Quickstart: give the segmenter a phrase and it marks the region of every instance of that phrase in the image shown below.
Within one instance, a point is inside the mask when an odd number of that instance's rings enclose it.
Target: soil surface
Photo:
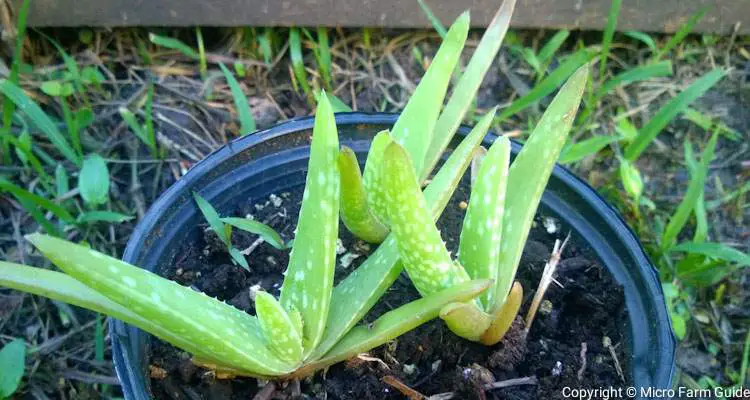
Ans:
[[[450,392],[460,399],[562,399],[562,387],[597,387],[620,386],[630,381],[626,331],[627,313],[622,292],[609,273],[573,242],[568,244],[555,279],[561,286],[552,284],[526,341],[523,337],[523,322],[519,316],[512,331],[497,346],[487,347],[458,338],[438,318],[369,353],[369,357],[342,363],[297,384],[280,384],[269,398],[371,399],[397,399],[406,397],[397,387],[400,383],[427,396]],[[278,296],[289,252],[277,250],[265,243],[256,247],[248,257],[250,272],[233,265],[224,248],[212,232],[204,230],[198,241],[184,245],[172,267],[162,270],[161,274],[214,296],[250,313],[255,313],[250,296],[251,287],[258,287]],[[253,379],[218,380],[212,372],[192,365],[188,354],[154,339],[151,361],[151,383],[154,396],[160,399],[248,399],[258,393],[264,383]],[[518,277],[526,290],[521,314],[525,314],[555,240],[564,238],[568,231],[558,221],[540,215],[527,243]],[[268,223],[289,240],[296,222],[301,199],[301,189],[235,210],[237,215],[249,215]],[[373,248],[355,238],[341,225],[336,280],[340,280],[365,259]],[[455,254],[464,211],[458,203],[468,200],[468,185],[461,185],[438,224],[448,247]],[[371,321],[384,312],[419,297],[404,273],[365,319]],[[526,377],[534,383],[488,390],[482,387],[491,383]],[[233,235],[236,248],[245,249],[257,240],[253,235],[237,232]]]

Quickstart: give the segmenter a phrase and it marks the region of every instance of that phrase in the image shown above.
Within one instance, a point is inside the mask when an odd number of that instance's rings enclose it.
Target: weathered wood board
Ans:
[[[415,0],[33,0],[29,23],[33,26],[188,26],[194,25],[211,26],[323,26],[412,28],[430,26]],[[750,33],[750,0],[623,0],[618,30],[632,30],[673,32],[693,14],[705,6],[709,8],[706,16],[695,30],[700,32],[730,33],[739,21],[741,33]],[[590,29],[602,29],[606,22],[610,0],[519,0],[513,20],[514,27]],[[428,0],[428,4],[443,21],[449,22],[465,9],[470,8],[472,12],[472,23],[476,26],[485,26],[501,0]]]

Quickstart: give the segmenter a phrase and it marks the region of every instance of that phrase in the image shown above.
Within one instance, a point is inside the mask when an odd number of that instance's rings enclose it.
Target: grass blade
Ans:
[[[23,46],[25,38],[29,6],[31,1],[29,0],[23,0],[18,13],[16,32],[16,41],[11,65],[11,69],[8,81],[15,85],[19,85],[19,74],[20,66],[23,60]],[[9,161],[9,146],[7,141],[7,137],[11,136],[11,128],[12,120],[15,109],[15,104],[9,97],[5,96],[3,100],[3,115],[2,138],[0,138],[2,142],[2,156],[5,162]]]
[[[421,181],[425,180],[433,170],[472,105],[483,79],[493,62],[508,30],[511,18],[516,2],[515,0],[505,0],[488,27],[466,68],[453,89],[450,97],[439,117],[434,129],[434,133],[426,154],[424,166],[418,175]]]
[[[537,59],[541,65],[546,65],[549,63],[568,37],[570,33],[568,30],[560,30],[555,33],[545,44],[540,50],[537,55]]]
[[[684,227],[700,196],[704,192],[705,186],[705,180],[708,173],[709,165],[714,157],[714,153],[718,138],[718,134],[714,133],[702,155],[700,165],[692,168],[691,178],[684,196],[668,223],[662,236],[660,245],[663,250],[668,250],[675,244],[677,237]]]
[[[633,82],[643,81],[658,77],[672,76],[672,64],[670,60],[666,60],[635,67],[619,74],[606,82],[602,86],[598,95],[601,96],[611,91],[621,85],[626,85]]]
[[[289,32],[289,49],[292,68],[297,84],[302,88],[303,92],[307,97],[309,102],[313,97],[313,95],[308,80],[307,73],[305,69],[301,43],[300,32],[298,28],[291,28]]]
[[[339,149],[338,136],[335,119],[329,102],[323,92],[315,116],[307,178],[294,242],[281,292],[281,303],[287,310],[298,309],[304,322],[305,355],[316,348],[323,336],[332,295],[339,222],[340,177],[336,160]]]
[[[625,149],[624,155],[630,162],[635,161],[654,139],[671,121],[675,117],[681,112],[685,110],[691,103],[700,97],[726,75],[726,71],[719,69],[714,69],[697,80],[671,100],[654,115],[645,126],[640,129],[639,134],[633,142]]]
[[[240,121],[240,134],[243,136],[255,132],[256,128],[256,124],[246,97],[241,87],[235,77],[223,63],[220,63],[219,65],[226,79],[231,91],[238,117]]]
[[[657,47],[656,43],[651,36],[644,32],[632,31],[623,33],[627,36],[631,38],[639,41],[645,44],[653,53],[657,53]]]
[[[539,101],[553,92],[576,71],[595,57],[596,53],[592,50],[588,49],[582,49],[571,55],[557,68],[539,83],[528,93],[515,101],[508,107],[502,110],[495,122],[500,122]]]
[[[750,266],[750,255],[747,254],[721,243],[709,243],[711,242],[701,243],[689,242],[687,243],[682,243],[675,246],[671,247],[670,251],[675,252],[683,252],[693,254],[699,254],[708,257],[738,264],[740,266]]]
[[[420,7],[427,18],[435,30],[439,35],[444,40],[447,34],[447,30],[442,23],[423,0],[417,0]]]
[[[9,99],[21,110],[28,116],[36,127],[45,134],[52,144],[70,161],[77,165],[81,166],[81,159],[58,129],[56,124],[52,121],[48,115],[17,86],[7,80],[0,80],[0,92]]]
[[[604,81],[609,53],[610,46],[613,38],[619,15],[622,0],[612,0],[611,3],[606,26],[602,36],[601,49],[599,61],[599,83]]]
[[[333,82],[331,73],[332,69],[331,67],[332,63],[331,53],[329,44],[327,28],[323,27],[317,27],[317,33],[318,39],[316,55],[321,76],[326,90],[332,93],[333,89]]]
[[[596,136],[573,144],[563,149],[558,162],[562,164],[570,164],[581,160],[597,153],[610,144],[621,140],[621,137],[617,136]]]
[[[144,129],[137,120],[133,112],[124,107],[120,107],[118,111],[123,120],[128,126],[133,133],[146,145],[150,148],[151,144],[149,138],[146,133]]]
[[[120,223],[128,221],[133,219],[133,216],[125,215],[120,213],[109,211],[88,211],[80,214],[76,220],[78,224],[85,223],[101,222],[114,223]]]
[[[255,234],[259,236],[268,243],[277,249],[282,250],[287,248],[287,245],[278,233],[274,229],[267,225],[257,221],[252,220],[245,218],[228,217],[224,218],[220,218],[221,222],[242,230],[248,232]]]
[[[708,9],[706,6],[694,15],[684,24],[680,28],[662,48],[655,54],[653,58],[655,61],[660,59],[673,49],[678,46],[693,29],[693,28],[705,15]]]
[[[4,178],[0,178],[0,191],[8,192],[21,201],[21,200],[29,202],[50,212],[63,221],[67,223],[73,223],[75,220],[69,212],[59,205],[50,200],[27,191],[12,183]]]
[[[205,78],[207,73],[207,63],[204,43],[202,33],[200,27],[196,27],[196,39],[198,47],[199,52],[198,57],[199,55],[199,64],[200,72],[201,76]]]
[[[193,49],[189,46],[183,42],[177,39],[158,35],[153,33],[149,33],[149,39],[153,44],[170,49],[178,51],[184,55],[188,57],[196,60],[200,60],[200,55]]]

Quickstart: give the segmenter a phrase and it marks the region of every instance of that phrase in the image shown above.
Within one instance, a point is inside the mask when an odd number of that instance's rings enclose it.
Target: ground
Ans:
[[[47,215],[69,240],[84,241],[101,251],[120,256],[133,226],[159,194],[208,153],[240,134],[237,109],[217,63],[225,63],[236,74],[259,129],[289,119],[312,114],[312,93],[305,94],[291,62],[286,29],[203,29],[206,56],[158,46],[148,40],[149,32],[180,38],[195,49],[195,30],[121,29],[31,31],[25,42],[20,81],[28,96],[41,105],[63,132],[67,132],[64,104],[74,110],[91,109],[92,123],[79,131],[84,153],[98,153],[107,160],[110,179],[109,200],[99,208],[135,217],[125,222],[64,224]],[[720,132],[716,153],[708,165],[704,198],[708,240],[748,253],[750,249],[750,207],[746,204],[750,169],[750,116],[750,37],[691,35],[681,40],[661,58],[672,62],[673,74],[618,87],[599,98],[592,96],[600,86],[598,61],[590,64],[594,82],[585,99],[584,112],[590,111],[590,118],[578,121],[572,135],[575,142],[599,136],[627,135],[626,119],[643,131],[663,106],[703,74],[720,67],[727,75],[690,107],[698,113],[681,113],[664,128],[635,163],[645,185],[640,202],[632,201],[621,180],[619,160],[627,144],[621,139],[568,166],[602,192],[621,212],[647,248],[665,283],[678,332],[684,330],[677,357],[680,384],[692,387],[728,386],[745,382],[749,342],[750,272],[736,268],[740,263],[716,262],[708,275],[685,274],[696,261],[678,252],[661,251],[662,232],[687,192],[692,175],[685,157],[685,143],[692,143],[696,159],[710,143],[711,132]],[[15,338],[25,339],[29,350],[21,392],[39,398],[94,398],[119,395],[107,345],[107,329],[94,314],[62,304],[8,290],[0,290],[0,346]],[[325,87],[326,68],[332,77],[328,91],[357,111],[399,111],[435,53],[439,38],[433,31],[329,30],[331,63],[325,62],[314,30],[301,36],[307,79],[313,89]],[[498,104],[502,110],[543,81],[536,70],[546,76],[583,46],[599,51],[602,33],[574,32],[568,36],[542,31],[513,31],[485,80],[477,100],[477,116]],[[7,156],[0,172],[7,179],[31,192],[55,195],[52,186],[57,189],[57,200],[75,215],[91,208],[81,200],[77,179],[79,171],[45,137],[25,113],[14,123],[13,134],[22,138],[26,121],[43,174],[21,150]],[[22,235],[41,229],[19,200],[6,191],[0,198],[0,251],[4,260],[42,266],[45,261],[23,241]],[[673,37],[616,34],[604,75],[611,77],[647,64]],[[156,161],[120,116],[121,106],[144,116],[148,81],[154,81],[153,120],[160,147],[167,150],[163,161]],[[523,140],[551,98],[547,97],[495,124],[494,130]],[[691,215],[677,242],[690,242],[703,223]],[[0,75],[7,75],[11,66],[13,34],[8,35]],[[75,92],[64,98],[50,81],[73,83]],[[556,36],[565,40],[557,51],[543,45]],[[55,37],[65,51],[65,57],[43,35]],[[468,54],[475,47],[482,32],[470,36]],[[88,66],[96,66],[97,77],[81,77]],[[207,71],[201,72],[201,60],[207,60]],[[541,57],[546,47],[552,55]],[[709,126],[694,123],[702,118]]]

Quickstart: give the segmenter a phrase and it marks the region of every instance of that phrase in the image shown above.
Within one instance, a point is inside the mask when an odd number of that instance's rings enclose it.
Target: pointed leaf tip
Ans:
[[[328,314],[333,286],[339,218],[340,175],[337,160],[339,149],[337,128],[331,106],[326,96],[320,96],[318,109],[316,111],[305,187],[297,227],[297,231],[281,292],[281,303],[285,309],[297,309],[302,314],[305,352],[313,350],[321,340]]]

